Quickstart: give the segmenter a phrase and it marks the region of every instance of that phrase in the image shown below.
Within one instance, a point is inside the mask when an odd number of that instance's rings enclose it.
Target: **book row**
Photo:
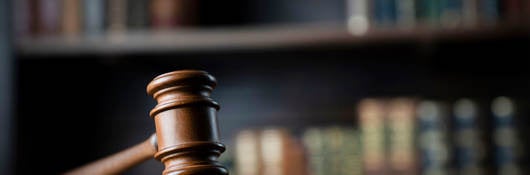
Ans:
[[[417,27],[452,28],[458,28],[488,26],[503,24],[520,24],[521,22],[528,23],[530,20],[530,2],[523,0],[347,0],[347,11],[348,27],[353,34],[362,34],[371,29],[391,28],[392,29],[408,29]]]
[[[79,35],[91,35],[109,32],[121,32],[128,30],[172,29],[197,24],[198,19],[197,14],[199,6],[196,1],[178,0],[13,0],[14,31],[20,36]],[[530,3],[526,0],[385,0],[344,0],[345,9],[336,9],[340,11],[345,10],[346,19],[345,23],[353,33],[361,34],[373,28],[413,28],[425,25],[433,27],[456,27],[463,26],[476,27],[483,24],[489,25],[496,24],[500,21],[506,21],[518,24],[522,21],[528,22],[530,18]]]
[[[223,160],[232,170],[232,174],[247,175],[329,175],[412,175],[416,174],[429,175],[523,175],[529,165],[528,156],[525,152],[528,145],[528,136],[526,131],[527,119],[521,111],[523,105],[508,97],[497,97],[487,105],[468,99],[459,99],[451,105],[438,101],[420,100],[411,98],[365,99],[359,102],[357,109],[358,124],[350,127],[343,126],[309,127],[297,135],[285,128],[248,129],[240,131],[235,138],[235,148]]]
[[[14,11],[14,29],[18,36],[34,36],[65,35],[69,36],[74,35],[94,35],[101,34],[105,32],[122,32],[126,30],[163,29],[170,29],[179,26],[185,26],[193,23],[193,1],[173,0],[18,0],[13,1]]]

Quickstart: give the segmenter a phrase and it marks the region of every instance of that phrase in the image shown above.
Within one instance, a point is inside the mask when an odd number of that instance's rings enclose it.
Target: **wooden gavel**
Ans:
[[[147,93],[157,100],[158,104],[151,110],[150,115],[155,120],[156,132],[156,138],[154,135],[149,139],[137,145],[115,154],[70,171],[64,174],[118,174],[144,161],[153,157],[163,162],[165,166],[164,175],[228,175],[227,169],[217,162],[217,158],[224,152],[225,148],[223,144],[219,142],[216,113],[219,108],[218,104],[209,97],[216,84],[215,78],[204,71],[190,70],[182,70],[167,73],[156,77],[147,85]]]

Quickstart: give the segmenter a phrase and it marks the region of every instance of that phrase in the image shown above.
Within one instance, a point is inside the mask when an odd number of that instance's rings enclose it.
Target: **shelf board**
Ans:
[[[361,35],[354,35],[349,32],[347,27],[327,24],[314,24],[309,25],[268,26],[254,27],[213,28],[209,29],[185,29],[170,31],[132,31],[121,33],[111,33],[104,35],[89,37],[68,37],[64,36],[34,37],[21,38],[15,42],[18,53],[24,55],[50,55],[95,54],[120,54],[143,53],[188,52],[234,51],[251,50],[283,49],[297,47],[326,46],[333,44],[344,45],[360,45],[372,43],[400,43],[405,41],[422,42],[430,42],[442,39],[474,39],[486,37],[495,37],[515,34],[529,36],[528,27],[488,27],[477,29],[451,29],[433,30],[425,28],[418,28],[407,30],[373,30]]]

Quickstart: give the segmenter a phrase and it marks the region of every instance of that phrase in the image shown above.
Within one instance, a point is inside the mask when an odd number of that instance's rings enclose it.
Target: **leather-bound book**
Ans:
[[[122,33],[126,30],[127,10],[127,0],[108,0],[108,28],[109,32],[116,33]]]
[[[59,31],[59,25],[61,13],[61,1],[59,0],[40,0],[38,6],[38,10],[39,14],[37,15],[38,19],[38,31],[39,35],[54,35],[58,33]]]
[[[194,1],[188,0],[151,0],[151,23],[153,28],[158,29],[164,29],[162,30],[172,29],[181,26],[189,26],[194,22],[193,15],[195,11],[194,5]]]
[[[105,0],[84,0],[83,7],[84,5],[84,11],[83,20],[85,33],[90,36],[94,35],[98,35],[103,33],[105,29],[105,13],[106,15],[105,8]]]
[[[62,0],[62,15],[61,30],[62,34],[66,35],[67,36],[72,36],[79,35],[81,31],[81,7],[80,0]]]

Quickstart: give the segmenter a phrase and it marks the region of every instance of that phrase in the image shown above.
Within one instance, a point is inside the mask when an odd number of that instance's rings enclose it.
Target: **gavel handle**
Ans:
[[[154,133],[150,138],[141,143],[122,151],[101,159],[70,171],[65,173],[67,175],[94,175],[119,174],[153,157],[156,152],[156,136]]]

